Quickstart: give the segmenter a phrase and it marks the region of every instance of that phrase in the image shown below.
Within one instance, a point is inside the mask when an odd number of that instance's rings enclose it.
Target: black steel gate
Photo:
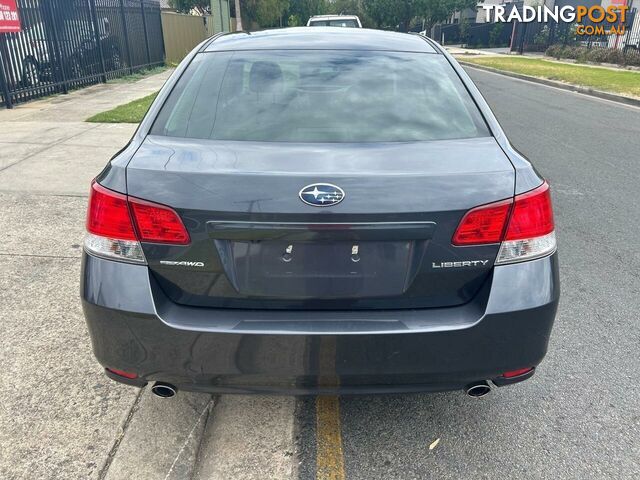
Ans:
[[[0,33],[0,104],[10,108],[13,104],[60,92],[65,93],[70,90],[128,74],[140,69],[164,64],[164,51],[159,2],[151,0],[17,0],[22,31],[17,33]]]

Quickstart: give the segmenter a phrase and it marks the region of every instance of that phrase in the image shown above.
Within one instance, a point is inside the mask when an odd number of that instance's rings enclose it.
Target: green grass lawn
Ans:
[[[157,94],[157,92],[147,96],[119,106],[115,108],[95,115],[87,119],[86,122],[101,123],[138,123],[141,121]]]
[[[575,85],[592,88],[598,90],[640,97],[640,72],[624,70],[615,70],[604,68],[560,63],[546,60],[509,56],[488,56],[468,57],[458,58],[462,61],[516,73],[547,79],[560,81]]]

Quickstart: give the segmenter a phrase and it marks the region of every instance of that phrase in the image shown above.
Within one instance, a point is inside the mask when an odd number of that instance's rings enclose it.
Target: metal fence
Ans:
[[[436,24],[431,31],[431,37],[437,40],[443,45],[462,44],[468,47],[475,48],[498,47],[506,46],[510,45],[512,31],[513,29],[512,23],[477,23],[473,22],[465,25],[460,23],[452,24]]]
[[[549,46],[557,44],[575,44],[589,48],[611,48],[626,51],[633,50],[638,51],[640,47],[640,20],[637,9],[633,7],[627,12],[625,24],[614,24],[603,22],[597,25],[587,20],[583,22],[584,26],[600,26],[607,32],[613,27],[624,26],[624,34],[620,35],[611,34],[575,35],[575,24],[551,21],[545,22],[516,23],[510,50],[519,52],[536,51],[545,51]]]
[[[10,108],[14,104],[56,93],[66,93],[70,90],[97,83],[128,74],[140,69],[164,64],[164,48],[159,3],[152,0],[18,0],[18,9],[23,31],[15,33],[0,33],[0,104]]]

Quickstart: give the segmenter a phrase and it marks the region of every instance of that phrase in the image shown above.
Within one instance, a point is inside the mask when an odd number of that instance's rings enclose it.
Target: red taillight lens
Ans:
[[[554,231],[554,221],[549,186],[546,182],[539,187],[531,191],[515,196],[514,201],[507,200],[474,208],[465,214],[453,237],[452,243],[456,246],[485,244],[516,240],[529,239],[544,236]],[[508,224],[505,230],[508,219]]]
[[[549,186],[546,182],[539,187],[529,192],[516,196],[513,209],[505,236],[504,240],[508,241],[526,239],[543,236],[548,234],[554,231],[554,220]]]
[[[131,206],[140,237],[142,242],[163,243],[186,245],[191,241],[188,233],[181,220],[175,211],[168,207],[129,197],[129,202]]]
[[[92,243],[94,249],[99,249],[99,238],[103,238],[133,242],[139,246],[138,241],[182,245],[187,245],[190,241],[189,235],[177,213],[169,207],[130,197],[120,193],[109,190],[94,182],[91,187],[87,220],[87,229],[89,233],[93,234]],[[122,242],[117,245],[119,249],[126,244]]]
[[[453,245],[460,246],[502,243],[494,264],[501,265],[540,258],[553,253],[556,249],[556,240],[553,213],[549,186],[545,181],[541,186],[531,191],[515,196],[513,200],[506,200],[478,207],[468,211],[461,221],[452,239]]]
[[[94,182],[91,187],[86,226],[88,232],[98,236],[122,240],[137,240],[131,219],[126,196],[122,194],[109,190]]]
[[[501,242],[512,203],[511,199],[482,206],[473,209],[466,213],[456,231],[451,242],[457,246],[486,244],[497,243]]]

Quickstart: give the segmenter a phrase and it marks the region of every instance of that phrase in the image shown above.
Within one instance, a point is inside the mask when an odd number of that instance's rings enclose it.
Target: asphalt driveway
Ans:
[[[640,479],[640,407],[639,394],[640,348],[640,254],[638,248],[640,233],[640,109],[633,108],[471,69],[469,71],[516,147],[531,159],[552,186],[556,215],[563,293],[548,356],[530,382],[496,391],[479,402],[455,392],[445,394],[342,398],[340,408],[346,477],[350,479],[420,479],[503,478],[532,479]],[[435,449],[427,448],[435,439],[441,439]]]

